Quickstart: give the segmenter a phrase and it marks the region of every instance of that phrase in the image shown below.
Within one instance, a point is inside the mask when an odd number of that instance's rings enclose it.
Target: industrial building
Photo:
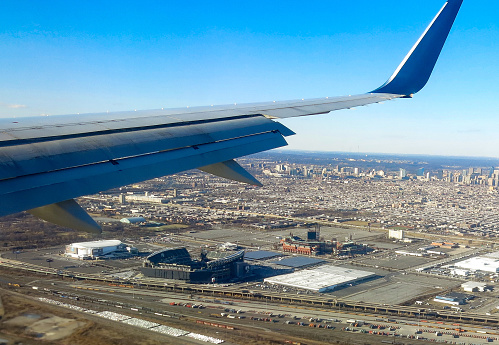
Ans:
[[[146,258],[140,270],[147,277],[183,280],[192,283],[204,283],[221,282],[236,278],[241,278],[248,274],[249,265],[243,262],[244,251],[230,252],[209,253],[203,254],[200,260],[193,260],[185,247],[178,248],[168,248],[153,253]]]
[[[303,268],[312,266],[316,266],[320,264],[327,262],[325,261],[320,259],[299,256],[288,258],[279,258],[279,260],[271,262],[273,263],[282,266],[290,267],[295,268]]]
[[[398,250],[394,252],[399,255],[410,256],[423,257],[427,255],[426,253],[422,252],[413,252],[402,250]]]
[[[489,285],[487,283],[479,282],[475,282],[471,281],[469,282],[463,283],[461,286],[462,289],[467,292],[483,292],[489,289]]]
[[[465,304],[465,302],[471,299],[475,296],[463,294],[455,292],[452,292],[445,295],[437,295],[433,300],[433,301],[446,304],[455,305],[453,306],[461,305]]]
[[[337,289],[346,285],[357,283],[376,276],[376,274],[370,272],[346,268],[329,265],[325,265],[317,268],[305,270],[289,274],[282,275],[265,279],[265,283],[276,284],[301,289],[308,290],[320,293]]]
[[[475,271],[480,271],[494,273],[499,273],[499,258],[486,256],[480,256],[476,257],[473,257],[466,260],[455,263],[454,266],[464,270]]]
[[[245,257],[244,255],[245,260],[254,261],[261,260],[265,260],[273,258],[282,256],[282,254],[277,252],[265,251],[260,250],[258,251],[245,252]]]
[[[433,242],[431,245],[436,247],[452,249],[455,248],[459,248],[459,244],[452,242],[448,242],[436,241],[438,242]]]
[[[65,255],[74,258],[83,259],[81,260],[89,259],[93,259],[102,258],[113,254],[120,253],[132,253],[137,250],[124,244],[119,240],[101,240],[99,241],[94,241],[86,242],[74,243],[67,245],[65,251]]]

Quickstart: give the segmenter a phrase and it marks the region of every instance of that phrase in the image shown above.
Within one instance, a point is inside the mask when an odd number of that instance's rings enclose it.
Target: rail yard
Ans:
[[[475,298],[456,309],[432,301],[434,296],[460,290],[463,277],[438,275],[420,268],[441,265],[491,252],[492,248],[454,248],[444,257],[413,257],[394,253],[399,247],[408,250],[425,244],[420,241],[409,245],[386,240],[380,233],[358,230],[355,235],[359,241],[367,242],[378,249],[372,254],[344,259],[325,257],[309,266],[295,268],[296,273],[330,264],[345,269],[360,268],[374,274],[369,279],[321,293],[266,283],[256,274],[282,275],[279,259],[264,257],[273,253],[281,258],[301,256],[275,251],[272,240],[285,235],[285,230],[277,230],[263,232],[240,230],[240,243],[249,240],[268,244],[269,251],[261,253],[255,248],[247,249],[248,258],[258,257],[248,262],[253,274],[240,281],[200,284],[194,284],[187,281],[144,277],[137,269],[143,260],[139,257],[129,257],[125,259],[79,260],[63,256],[61,247],[5,253],[1,257],[2,277],[0,283],[6,292],[18,294],[41,303],[83,314],[87,317],[102,317],[117,323],[121,327],[142,327],[150,338],[165,337],[172,343],[187,344],[191,342],[241,344],[240,334],[260,329],[268,330],[271,334],[267,340],[305,344],[342,342],[351,344],[392,342],[403,344],[434,342],[453,344],[478,344],[499,342],[499,314],[494,313],[498,298],[493,290],[475,294]],[[167,243],[175,247],[181,244],[193,251],[202,243],[213,245],[222,244],[218,237],[220,230],[168,234],[168,240],[136,239],[133,244],[143,252],[151,252],[158,249],[158,242]],[[322,233],[334,233],[338,236],[349,230],[338,228],[323,228]],[[306,236],[308,229],[295,230],[295,235]],[[236,236],[237,229],[223,229],[231,236]]]

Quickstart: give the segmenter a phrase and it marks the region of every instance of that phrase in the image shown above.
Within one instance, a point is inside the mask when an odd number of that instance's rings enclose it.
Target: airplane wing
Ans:
[[[233,159],[243,156],[287,145],[284,137],[295,133],[274,119],[329,113],[335,110],[346,109],[403,97],[411,97],[426,84],[462,3],[462,0],[448,0],[389,80],[383,86],[366,94],[343,97],[327,97],[315,99],[249,104],[123,112],[8,119],[0,119],[0,216],[26,210],[41,218],[60,225],[86,231],[97,232],[101,229],[73,198],[195,168],[223,177],[256,185],[261,184]]]

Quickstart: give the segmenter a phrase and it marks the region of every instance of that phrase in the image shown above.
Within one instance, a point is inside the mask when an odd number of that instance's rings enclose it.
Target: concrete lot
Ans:
[[[400,255],[394,255],[384,258],[361,258],[357,259],[358,262],[363,263],[369,264],[374,266],[378,266],[382,268],[391,268],[399,270],[406,270],[411,267],[428,263],[435,260],[431,258],[421,257],[406,256]]]
[[[363,291],[356,294],[349,295],[344,298],[355,301],[370,301],[368,302],[376,301],[376,303],[387,304],[401,304],[413,298],[418,295],[427,293],[433,290],[425,286],[415,284],[408,282],[397,281],[392,283],[370,289],[364,289]]]
[[[377,274],[376,278],[338,289],[327,294],[335,297],[358,301],[387,304],[402,304],[419,296],[440,292],[453,288],[459,289],[461,281],[424,274],[409,273],[411,268],[437,260],[439,258],[406,256],[398,255],[389,250],[374,255],[360,256],[345,260],[337,260],[327,257],[320,257],[333,265],[367,271]],[[141,242],[137,240],[132,243],[144,253],[150,253],[169,246],[186,246],[195,258],[199,252],[199,248],[205,243],[213,247],[218,243],[233,242],[248,246],[258,246],[262,249],[276,251],[273,246],[279,239],[291,234],[305,238],[308,230],[303,228],[283,229],[269,231],[246,228],[227,227],[204,231],[186,232],[178,236],[165,233],[156,238],[152,238]],[[64,250],[64,246],[40,250],[17,253],[5,253],[4,257],[18,260],[28,263],[72,272],[101,274],[108,276],[118,276],[129,277],[139,274],[135,269],[142,265],[143,257],[123,260],[84,261],[67,258],[61,255]],[[380,238],[380,233],[357,230],[352,230],[330,227],[321,228],[321,237],[342,240],[352,234],[353,239],[361,243],[369,243],[374,242],[392,247],[402,247],[407,248],[405,244],[394,243]],[[475,303],[465,307],[484,313],[494,312],[499,301],[495,295],[483,296],[484,301]],[[271,269],[276,265],[259,260],[250,263],[261,267],[262,276],[277,274]],[[257,285],[262,281],[257,279],[253,284]],[[461,248],[456,253],[464,253]],[[289,273],[288,269],[281,273]],[[421,244],[415,244],[413,249]]]
[[[222,242],[236,242],[248,246],[257,246],[269,248],[275,243],[279,243],[279,238],[283,238],[292,234],[306,240],[308,229],[304,228],[291,228],[272,230],[260,230],[253,228],[238,228],[228,227],[202,231],[191,233],[185,233],[184,235],[198,240],[201,239],[216,240]],[[358,229],[354,229],[356,230],[331,227],[322,227],[320,230],[320,236],[327,240],[331,240],[335,238],[338,240],[343,241],[351,236],[352,240],[364,243],[373,243],[376,238],[380,236],[380,233],[374,232],[370,232]],[[388,246],[397,248],[401,246],[391,243],[386,243]]]

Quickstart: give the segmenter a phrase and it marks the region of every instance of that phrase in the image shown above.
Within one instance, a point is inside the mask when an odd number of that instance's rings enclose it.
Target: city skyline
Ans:
[[[294,99],[362,93],[374,89],[386,80],[442,5],[443,1],[400,2],[386,1],[382,6],[368,1],[354,3],[332,3],[318,1],[308,8],[294,1],[285,6],[260,2],[245,5],[195,2],[190,7],[146,1],[140,8],[131,3],[65,3],[39,4],[28,2],[5,3],[2,15],[0,40],[6,48],[0,62],[4,70],[0,90],[0,117],[127,110]],[[402,100],[306,119],[285,119],[283,123],[299,134],[288,139],[289,149],[496,157],[499,140],[493,131],[499,123],[494,88],[499,71],[494,60],[498,49],[492,44],[499,35],[494,16],[496,3],[465,1],[441,58],[426,88],[412,100]]]

